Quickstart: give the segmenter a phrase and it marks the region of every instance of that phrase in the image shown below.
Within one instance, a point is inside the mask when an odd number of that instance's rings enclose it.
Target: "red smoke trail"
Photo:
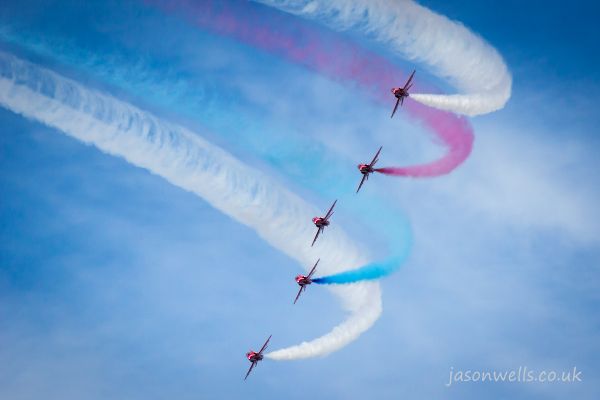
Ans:
[[[146,0],[147,3],[156,5],[169,12],[174,12],[207,31],[229,37],[308,68],[339,82],[356,84],[364,89],[377,101],[391,109],[396,99],[390,94],[390,88],[402,84],[407,74],[401,74],[398,68],[384,58],[351,42],[339,34],[335,34],[317,25],[260,5],[229,0],[193,2],[186,0]],[[377,172],[396,176],[417,177],[433,177],[449,173],[463,162],[471,152],[474,138],[471,126],[467,119],[447,112],[427,107],[416,102],[406,101],[403,108],[410,116],[419,121],[435,134],[447,151],[443,157],[430,163],[412,166],[378,168]]]

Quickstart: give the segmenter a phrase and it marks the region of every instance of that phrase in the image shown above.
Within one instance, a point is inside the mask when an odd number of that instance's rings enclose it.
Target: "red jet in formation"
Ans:
[[[373,173],[375,171],[373,167],[377,163],[378,159],[378,157],[382,149],[382,146],[381,146],[369,164],[359,164],[358,167],[359,170],[363,176],[357,189],[356,193],[358,193],[362,186],[365,181],[368,180],[369,174]]]
[[[268,343],[272,335],[271,334],[262,347],[259,352],[254,352],[256,351],[250,350],[246,355],[247,359],[251,362],[251,365],[244,379],[245,381],[251,372],[253,368],[257,365],[258,362],[262,360],[264,356],[262,355],[263,351],[267,348]]]
[[[318,230],[311,245],[311,247],[313,246],[322,231],[324,231],[324,228],[330,224],[329,219],[333,214],[333,208],[334,208],[337,201],[336,199],[332,205],[328,212],[327,213],[324,217],[314,217],[312,220],[314,224],[318,229]]]
[[[408,90],[412,87],[411,82],[416,71],[417,70],[413,70],[413,71],[405,85],[401,88],[392,88],[391,91],[397,99],[392,113],[391,118],[393,117],[399,105],[403,105],[404,98],[409,96]]]
[[[301,294],[306,288],[306,286],[311,284],[312,283],[312,279],[311,278],[315,271],[320,260],[319,258],[311,270],[308,275],[304,276],[305,275],[298,275],[296,276],[295,281],[299,284],[300,288],[296,297],[294,301],[294,305],[296,303]]]

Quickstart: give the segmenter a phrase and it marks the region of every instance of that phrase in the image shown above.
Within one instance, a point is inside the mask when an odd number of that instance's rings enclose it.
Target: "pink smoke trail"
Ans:
[[[391,108],[395,102],[388,89],[398,85],[402,76],[397,67],[384,58],[355,44],[348,40],[321,27],[260,5],[229,0],[194,2],[186,0],[145,0],[150,4],[156,5],[165,11],[177,13],[204,30],[216,34],[234,38],[239,41],[303,66],[336,81],[353,83],[363,88],[373,99]],[[467,159],[472,149],[474,137],[470,124],[466,118],[428,107],[408,100],[403,107],[409,115],[434,133],[447,151],[440,159],[424,164],[402,167],[378,168],[377,172],[391,175],[417,178],[438,176],[448,174]],[[415,88],[420,85],[415,81]]]

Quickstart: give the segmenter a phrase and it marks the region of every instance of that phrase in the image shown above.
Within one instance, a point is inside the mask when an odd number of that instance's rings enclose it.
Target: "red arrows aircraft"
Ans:
[[[318,230],[311,245],[311,247],[313,246],[322,231],[324,231],[324,228],[330,224],[329,219],[333,214],[333,209],[335,206],[337,201],[336,199],[327,213],[324,217],[314,217],[312,220],[314,224],[318,229]]]
[[[264,356],[262,354],[265,349],[266,349],[270,339],[272,335],[271,334],[262,347],[259,352],[254,352],[256,351],[250,350],[246,355],[247,359],[251,362],[251,365],[244,379],[245,381],[252,370],[257,364],[258,362],[262,360]]]
[[[295,304],[303,291],[305,290],[306,286],[311,284],[312,283],[312,279],[311,278],[314,273],[318,263],[319,263],[320,259],[319,258],[307,276],[301,275],[297,275],[295,279],[295,281],[299,284],[300,288],[296,297],[294,301],[294,305]]]
[[[381,146],[369,164],[359,164],[358,167],[359,170],[363,176],[361,180],[357,190],[356,193],[360,190],[365,180],[368,180],[369,174],[373,173],[374,171],[374,166],[377,162],[378,161],[378,157],[382,149],[382,146]]]
[[[416,71],[417,70],[413,70],[413,71],[403,88],[392,88],[391,91],[397,99],[392,113],[391,118],[393,117],[399,105],[403,105],[404,98],[409,96],[408,90],[412,87],[411,82]]]

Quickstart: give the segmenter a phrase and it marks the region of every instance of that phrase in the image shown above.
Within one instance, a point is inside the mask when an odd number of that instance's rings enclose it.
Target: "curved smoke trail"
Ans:
[[[334,29],[342,31],[353,29],[362,32],[398,52],[405,58],[428,65],[434,74],[446,79],[463,94],[448,95],[432,94],[411,94],[411,98],[429,106],[471,116],[488,113],[502,108],[511,96],[512,78],[505,63],[499,53],[482,39],[462,25],[411,1],[363,0],[255,0],[259,2],[293,14],[321,21]]]
[[[251,4],[235,3],[235,8],[230,1],[206,1],[195,3],[187,1],[146,0],[147,3],[157,5],[169,12],[177,12],[204,30],[233,38],[237,40],[313,70],[333,80],[360,85],[369,96],[391,110],[395,100],[390,93],[390,88],[398,85],[400,73],[397,67],[384,58],[336,35],[327,34],[327,32],[315,32],[316,27],[308,27],[279,13],[266,16],[264,11]],[[446,154],[439,159],[425,164],[402,167],[402,176],[419,178],[440,176],[449,173],[467,159],[471,151],[474,138],[472,129],[467,119],[456,116],[451,113],[430,108],[414,102],[407,102],[404,107],[408,114],[434,133],[439,140],[447,149]],[[416,88],[420,87],[422,83],[416,82]]]
[[[343,346],[369,327],[378,316],[381,310],[380,300],[375,301],[363,301],[360,306],[351,306],[347,308],[354,312],[348,320],[336,328],[329,334],[316,340],[286,349],[270,353],[269,358],[284,359],[308,357],[327,353]],[[450,122],[459,121],[456,132],[442,129],[442,133],[451,133],[447,136],[440,135],[440,137],[449,148],[451,157],[445,157],[440,164],[401,168],[394,172],[406,176],[433,176],[449,172],[459,164],[466,159],[471,149],[472,141],[472,134],[466,120],[458,119],[451,115],[442,113],[435,114],[426,108],[414,105],[412,110],[421,111],[422,120],[430,126],[446,127]],[[347,282],[352,279],[352,272],[357,270],[353,270],[326,277],[322,283],[338,283]],[[371,277],[386,269],[377,264],[368,264],[359,270],[368,271]],[[348,77],[366,86],[370,84],[369,77],[363,74],[369,69],[362,69],[362,75]],[[368,283],[360,284],[355,294],[360,297],[362,292],[369,291]],[[466,126],[467,135],[461,135],[468,140],[459,141],[447,140],[458,137],[465,131],[464,126]],[[49,121],[44,120],[44,122],[53,126],[54,116]],[[153,171],[174,182],[162,172]],[[378,76],[377,71],[373,70],[370,76]],[[354,65],[350,70],[354,74],[357,69]],[[454,96],[437,96],[446,99]],[[94,142],[98,147],[103,148],[99,142]],[[19,107],[11,108],[19,113]],[[142,163],[137,164],[153,170]],[[345,288],[335,288],[336,292]],[[324,282],[328,279],[332,279],[332,282]],[[117,150],[114,154],[121,154]],[[456,110],[450,106],[448,109]],[[104,148],[105,152],[111,150]],[[508,92],[510,95],[510,83]],[[355,311],[360,308],[361,312]],[[345,263],[346,267],[351,265]],[[135,163],[135,160],[129,160]],[[337,278],[338,282],[334,282]]]
[[[313,248],[307,245],[314,232],[307,215],[315,215],[318,211],[297,196],[273,182],[259,172],[243,164],[221,149],[209,143],[187,129],[164,121],[136,107],[107,95],[88,89],[69,79],[0,51],[0,105],[14,112],[59,130],[108,154],[122,157],[132,164],[144,168],[183,189],[193,192],[224,213],[253,229],[266,241],[303,265],[311,265],[318,255],[321,259],[320,268],[326,273],[336,273],[347,267],[356,268],[367,263],[367,258],[339,227],[330,226],[326,239]],[[380,288],[377,282],[363,282],[351,286],[332,288],[350,314],[348,319],[327,334],[313,341],[271,353],[269,357],[275,359],[304,358],[328,354],[344,346],[355,339],[378,319],[381,312]]]

